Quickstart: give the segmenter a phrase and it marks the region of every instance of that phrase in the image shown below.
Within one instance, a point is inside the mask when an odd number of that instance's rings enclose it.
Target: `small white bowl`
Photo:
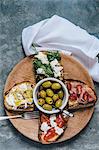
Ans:
[[[46,78],[44,79],[43,79],[37,83],[33,91],[33,99],[36,106],[39,110],[47,114],[52,114],[57,113],[61,110],[58,110],[61,109],[62,111],[67,104],[69,95],[68,92],[68,91],[65,84],[61,81],[55,78]],[[45,82],[46,81],[54,81],[60,83],[62,87],[64,93],[63,102],[62,100],[62,105],[59,109],[54,108],[53,107],[52,111],[50,111],[43,109],[44,108],[39,105],[38,104],[38,100],[37,96],[39,88],[43,82]]]

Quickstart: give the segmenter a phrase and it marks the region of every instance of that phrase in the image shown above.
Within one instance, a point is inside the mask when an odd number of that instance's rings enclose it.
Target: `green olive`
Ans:
[[[58,83],[53,83],[51,87],[53,88],[51,89],[57,90],[61,88],[61,85]]]
[[[45,104],[45,100],[41,98],[38,99],[38,103],[41,107],[42,106]]]
[[[40,97],[45,98],[46,96],[46,92],[43,90],[41,90],[40,93]]]
[[[63,91],[61,89],[58,93],[59,98],[61,98],[62,100],[64,93],[63,95]]]
[[[51,89],[47,89],[46,92],[49,97],[51,97],[55,94],[54,93]]]
[[[48,88],[53,84],[49,81],[44,82],[42,85],[44,88]]]
[[[53,97],[54,102],[55,101],[59,98],[58,94],[54,94]]]
[[[51,104],[53,103],[53,101],[51,97],[46,97],[45,99],[46,103]]]
[[[62,105],[62,100],[60,99],[56,101],[55,106],[57,108],[61,107]]]
[[[50,111],[52,110],[52,106],[48,104],[44,104],[43,107],[43,109]]]

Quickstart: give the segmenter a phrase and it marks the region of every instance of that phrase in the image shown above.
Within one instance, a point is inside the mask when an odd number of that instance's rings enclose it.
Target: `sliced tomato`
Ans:
[[[71,90],[72,86],[71,83],[67,83],[67,89],[70,90]]]
[[[64,126],[65,122],[61,114],[59,114],[56,119],[57,126],[61,128]]]
[[[88,102],[93,102],[94,100],[94,98],[90,95],[88,95]]]
[[[69,99],[75,101],[73,100],[77,100],[77,94],[76,93],[72,93],[71,95],[70,93]]]
[[[81,94],[82,92],[82,85],[78,85],[76,86],[77,90],[77,94]]]
[[[88,92],[85,92],[83,95],[83,99],[86,101],[88,101]]]
[[[44,114],[41,114],[41,123],[46,122],[47,122],[48,125],[50,125],[50,119],[48,118],[49,117]]]
[[[45,141],[49,141],[51,139],[58,134],[54,132],[56,131],[54,130],[56,129],[52,128],[48,130],[44,137],[44,138]]]

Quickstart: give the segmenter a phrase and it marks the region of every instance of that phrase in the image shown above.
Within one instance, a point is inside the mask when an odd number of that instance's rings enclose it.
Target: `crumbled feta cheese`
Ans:
[[[64,132],[63,128],[59,128],[58,126],[56,127],[55,128],[55,132],[59,135],[60,135]]]
[[[56,121],[55,123],[52,119],[50,122],[50,123],[52,127],[56,127],[57,126]]]
[[[43,133],[45,133],[52,127],[48,126],[47,122],[43,122],[41,125],[41,130],[45,132]]]
[[[54,73],[54,77],[60,77],[61,76],[61,72],[63,68],[59,63],[56,58],[55,60],[54,58],[54,60],[50,62],[50,64],[52,68]]]
[[[49,62],[47,56],[41,52],[40,52],[36,55],[34,56],[39,59],[40,61],[41,59],[42,64],[49,64]]]
[[[57,125],[55,121],[56,119],[56,115],[51,115],[50,118],[50,123],[52,127],[56,127]]]
[[[58,63],[57,59],[54,59],[54,60],[50,62],[51,67],[54,68],[56,66],[60,66],[59,61]]]
[[[50,120],[54,120],[55,122],[56,118],[56,115],[54,114],[50,116]]]
[[[43,68],[38,68],[37,70],[37,74],[45,74],[45,72]]]

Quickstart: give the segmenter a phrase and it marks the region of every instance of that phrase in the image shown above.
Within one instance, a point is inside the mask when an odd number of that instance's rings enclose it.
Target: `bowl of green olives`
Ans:
[[[33,91],[33,96],[34,102],[37,108],[41,111],[48,114],[58,113],[59,111],[64,109],[64,108],[67,104],[68,100],[68,96],[69,96],[67,88],[65,84],[61,81],[55,78],[46,78],[44,79],[43,79],[37,83]]]

